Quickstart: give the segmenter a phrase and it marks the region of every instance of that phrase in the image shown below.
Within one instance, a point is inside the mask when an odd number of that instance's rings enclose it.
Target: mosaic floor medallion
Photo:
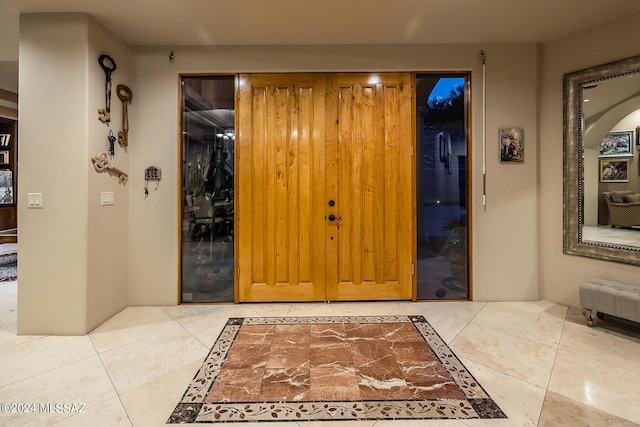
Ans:
[[[270,318],[230,318],[169,419],[167,423],[352,420],[411,419],[456,419],[507,418],[503,412],[468,371],[423,316],[376,316],[372,317],[292,317]]]

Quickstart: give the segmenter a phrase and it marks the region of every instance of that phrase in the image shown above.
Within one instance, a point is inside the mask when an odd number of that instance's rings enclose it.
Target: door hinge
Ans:
[[[411,274],[414,275],[415,275],[415,266],[412,262],[411,269]]]

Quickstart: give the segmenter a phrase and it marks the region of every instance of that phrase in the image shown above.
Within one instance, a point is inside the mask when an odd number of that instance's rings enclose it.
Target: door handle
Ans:
[[[328,217],[329,221],[334,222],[332,221],[339,220],[341,219],[341,217],[337,217],[333,214],[330,214]]]

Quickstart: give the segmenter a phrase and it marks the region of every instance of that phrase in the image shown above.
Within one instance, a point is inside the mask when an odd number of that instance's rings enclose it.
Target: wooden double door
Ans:
[[[349,73],[318,74],[247,74],[239,76],[236,139],[237,160],[236,179],[238,227],[237,231],[238,297],[240,302],[275,301],[368,300],[412,299],[413,287],[412,267],[413,251],[412,225],[414,208],[412,192],[413,148],[412,76],[408,73],[358,74]]]

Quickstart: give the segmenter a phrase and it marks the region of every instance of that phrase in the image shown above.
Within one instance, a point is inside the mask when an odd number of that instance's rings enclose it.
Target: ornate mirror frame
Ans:
[[[563,207],[563,223],[564,239],[563,250],[565,254],[576,255],[610,261],[640,265],[640,247],[618,245],[605,242],[591,241],[583,241],[582,233],[583,229],[584,186],[583,173],[583,116],[582,112],[583,92],[584,87],[631,74],[640,73],[640,56],[639,56],[567,74],[564,77],[564,155],[563,174],[564,184]]]

